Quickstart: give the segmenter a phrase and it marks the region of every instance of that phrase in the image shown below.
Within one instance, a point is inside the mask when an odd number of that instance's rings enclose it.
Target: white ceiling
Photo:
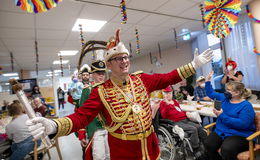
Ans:
[[[35,23],[36,25],[38,46],[39,50],[39,70],[57,69],[61,66],[52,64],[53,60],[58,60],[57,52],[61,50],[81,50],[81,45],[79,32],[72,32],[71,30],[77,18],[84,18],[109,21],[98,33],[84,33],[85,41],[92,40],[107,40],[115,34],[116,29],[121,28],[121,39],[127,47],[130,41],[135,52],[135,26],[139,31],[141,54],[145,54],[158,51],[157,43],[160,42],[162,50],[172,47],[175,44],[174,39],[173,28],[176,28],[178,33],[185,27],[191,31],[197,31],[202,29],[201,17],[199,5],[203,0],[126,0],[127,12],[128,20],[126,25],[120,24],[121,20],[120,8],[89,3],[87,2],[94,2],[103,4],[107,4],[119,6],[120,0],[81,0],[81,3],[74,0],[63,0],[57,7],[52,9],[47,12],[34,15],[21,10],[20,8],[16,6],[13,0],[0,0],[0,66],[2,66],[4,72],[11,72],[10,56],[9,53],[12,52],[14,56],[14,71],[25,70],[35,70],[35,65],[36,61],[34,45],[35,37]],[[189,20],[167,16],[138,11],[137,10],[143,10],[151,12],[157,12],[174,16],[178,16],[190,18],[195,20]],[[70,60],[71,67],[76,67],[79,55],[76,56],[62,58]],[[87,62],[91,62],[89,56]]]

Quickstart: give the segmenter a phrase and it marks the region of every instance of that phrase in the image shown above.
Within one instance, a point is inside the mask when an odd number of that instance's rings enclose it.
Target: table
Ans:
[[[197,111],[200,115],[204,116],[215,117],[217,116],[213,113],[213,103],[211,102],[199,102],[202,104],[197,104],[197,102],[195,101],[191,101],[193,102],[189,103],[186,101],[185,100],[183,104],[180,104],[181,109],[184,111],[190,112]]]

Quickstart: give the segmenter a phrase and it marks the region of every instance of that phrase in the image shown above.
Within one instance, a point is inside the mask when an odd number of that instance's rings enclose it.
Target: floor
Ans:
[[[63,160],[81,160],[82,158],[82,149],[80,143],[80,142],[74,134],[75,133],[70,134],[70,135],[62,137],[59,138],[59,145],[60,147]],[[63,117],[68,115],[74,112],[74,107],[72,104],[68,103],[66,103],[64,107],[64,109],[60,109],[59,112],[59,117]],[[55,160],[59,160],[57,152],[55,147],[51,149],[50,148],[51,158],[51,159]],[[48,156],[46,155],[44,158],[44,160],[48,160]]]

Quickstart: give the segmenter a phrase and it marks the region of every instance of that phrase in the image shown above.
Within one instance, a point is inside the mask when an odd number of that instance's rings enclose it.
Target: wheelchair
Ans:
[[[176,126],[174,122],[170,120],[166,119],[162,119],[160,115],[160,110],[159,108],[154,119],[153,120],[153,124],[158,137],[159,145],[161,151],[161,155],[160,160],[202,160],[206,159],[206,158],[202,156],[202,152],[205,150],[202,144],[200,144],[201,151],[202,151],[200,155],[195,155],[189,140],[189,135],[185,132],[184,135],[183,140],[179,135],[177,131],[176,133],[175,126]]]

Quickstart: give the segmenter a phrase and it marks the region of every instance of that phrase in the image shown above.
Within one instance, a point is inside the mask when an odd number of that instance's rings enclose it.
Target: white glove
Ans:
[[[201,67],[206,64],[212,60],[214,55],[213,54],[213,50],[210,49],[210,48],[206,50],[202,53],[199,56],[198,53],[198,48],[196,48],[194,52],[194,58],[192,62],[191,62],[194,68],[197,69]]]
[[[185,133],[183,129],[177,125],[175,125],[172,129],[173,132],[179,136],[182,141],[184,138]]]
[[[44,133],[47,135],[53,134],[57,132],[57,124],[52,120],[42,117],[35,117],[35,118],[27,120],[26,123],[27,126],[30,133],[35,139],[39,139]]]

